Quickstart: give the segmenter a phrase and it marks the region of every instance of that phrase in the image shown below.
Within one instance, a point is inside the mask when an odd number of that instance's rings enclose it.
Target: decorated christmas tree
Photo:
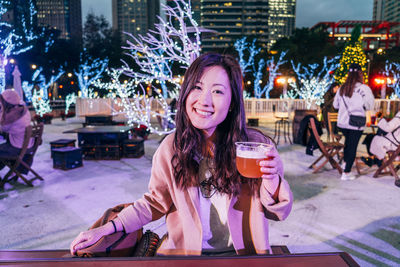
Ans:
[[[364,76],[364,82],[366,83],[368,82],[367,63],[367,59],[362,47],[361,26],[358,25],[353,29],[350,40],[346,46],[340,60],[340,64],[339,68],[335,72],[335,80],[342,85],[345,81],[348,73],[350,63],[356,63],[360,65],[362,69]]]

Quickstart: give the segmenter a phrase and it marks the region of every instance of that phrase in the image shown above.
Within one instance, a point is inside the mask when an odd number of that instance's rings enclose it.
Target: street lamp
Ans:
[[[283,87],[282,95],[284,96],[287,95],[287,90],[288,84],[294,81],[294,79],[290,77],[282,77],[284,76],[277,78],[277,81],[276,79],[277,84],[282,85]]]
[[[378,77],[374,79],[375,84],[379,86],[381,86],[381,99],[385,99],[386,97],[386,91],[388,83],[389,85],[396,82],[396,80],[389,77]]]
[[[32,64],[31,67],[33,70],[37,69],[37,65],[36,64]]]

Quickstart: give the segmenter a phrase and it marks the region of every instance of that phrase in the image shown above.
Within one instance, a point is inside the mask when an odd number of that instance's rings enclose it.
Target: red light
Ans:
[[[59,85],[59,88],[62,89],[63,87],[63,85]]]
[[[381,85],[385,83],[385,79],[381,77],[378,77],[374,79],[374,83],[377,85]]]
[[[73,85],[74,83],[74,81],[71,81],[70,84]]]

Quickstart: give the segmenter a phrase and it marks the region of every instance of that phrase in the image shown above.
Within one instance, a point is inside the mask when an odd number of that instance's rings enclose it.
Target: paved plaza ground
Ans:
[[[305,146],[282,144],[278,147],[285,166],[285,177],[291,186],[295,199],[291,215],[284,222],[271,222],[270,240],[272,245],[287,245],[291,253],[302,253],[346,251],[362,266],[400,266],[400,188],[394,186],[394,178],[390,176],[382,176],[377,179],[372,177],[376,167],[364,170],[366,174],[358,175],[354,181],[341,181],[338,172],[329,166],[315,175],[308,167],[320,154],[318,150],[311,156],[305,155]],[[35,181],[35,187],[31,188],[21,184],[7,185],[5,190],[0,191],[0,249],[66,249],[77,234],[86,229],[109,207],[122,203],[131,202],[140,197],[146,192],[149,179],[153,153],[157,149],[160,137],[151,135],[145,143],[145,156],[137,159],[122,158],[118,161],[84,161],[84,166],[76,169],[65,171],[53,169],[49,142],[61,138],[77,138],[75,134],[61,134],[64,131],[82,126],[77,119],[73,118],[66,121],[55,119],[51,125],[45,125],[43,145],[39,148],[32,167],[46,179],[42,182]],[[165,226],[162,219],[146,226],[160,234],[165,233]],[[260,128],[268,134],[272,134],[273,122],[264,122]],[[360,143],[359,150],[364,149]]]

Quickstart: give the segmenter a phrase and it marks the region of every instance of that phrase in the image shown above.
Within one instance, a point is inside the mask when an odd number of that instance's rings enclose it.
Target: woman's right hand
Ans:
[[[97,242],[99,239],[105,235],[109,234],[109,230],[104,226],[96,228],[86,231],[80,233],[72,242],[70,246],[70,252],[72,255],[76,255],[77,250],[79,250],[90,246]]]

